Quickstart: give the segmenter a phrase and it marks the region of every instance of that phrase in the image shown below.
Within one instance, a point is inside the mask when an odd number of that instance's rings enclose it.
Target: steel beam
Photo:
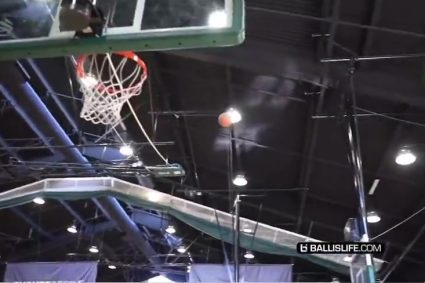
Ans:
[[[195,60],[227,66],[232,66],[239,69],[247,70],[253,74],[272,75],[283,78],[305,82],[319,86],[323,85],[321,78],[323,78],[322,67],[316,60],[312,53],[308,53],[290,46],[282,46],[259,40],[253,39],[239,47],[230,49],[204,50],[167,51],[166,53],[180,57]],[[387,101],[391,101],[399,103],[404,103],[414,106],[425,107],[425,100],[423,97],[423,89],[415,80],[384,72],[377,73],[372,70],[361,69],[356,72],[356,80],[358,84],[358,96],[372,96]],[[336,86],[338,82],[344,77],[340,74],[346,74],[346,66],[337,64],[333,66],[333,73],[327,77],[328,81],[328,87]],[[193,79],[198,80],[197,76],[194,74]],[[246,60],[246,58],[252,58],[252,60]]]
[[[82,218],[80,214],[72,208],[72,206],[65,201],[64,200],[60,200],[61,205],[64,206],[67,211],[83,226],[87,226],[87,225],[86,221]]]
[[[56,238],[51,234],[47,232],[37,223],[27,215],[20,209],[16,207],[11,208],[11,209],[16,215],[22,219],[34,229],[41,235],[47,238],[52,241]]]
[[[319,130],[319,122],[311,118],[312,113],[308,113],[308,120],[311,121],[307,128],[305,139],[306,143],[303,151],[304,161],[301,165],[299,187],[309,187],[313,164],[312,159],[316,149],[318,132]],[[325,51],[327,56],[332,56],[333,50],[333,43],[336,36],[337,28],[337,22],[339,18],[340,0],[334,0],[331,12],[332,23],[329,31],[330,37],[327,42],[326,50]],[[321,114],[324,104],[324,100],[327,88],[329,84],[329,78],[330,69],[328,65],[323,65],[323,75],[321,85],[323,85],[320,90],[319,99],[313,114],[313,115]],[[307,198],[307,190],[301,193],[301,199],[297,222],[296,231],[299,233],[302,227],[302,223],[304,215],[305,205]]]
[[[134,243],[136,248],[142,251],[145,256],[147,260],[154,264],[159,264],[160,260],[156,257],[153,256],[157,254],[156,252],[149,243],[148,240],[144,239],[142,233],[137,226],[131,219],[124,210],[117,200],[109,197],[109,198],[92,199],[93,201],[100,209],[103,213],[109,220],[113,222],[124,232],[131,238]]]
[[[246,9],[250,11],[265,13],[273,14],[291,17],[312,21],[330,23],[330,24],[335,23],[342,26],[352,27],[361,29],[365,29],[398,35],[414,37],[418,38],[423,39],[425,38],[425,34],[410,31],[391,28],[386,27],[369,25],[352,22],[341,20],[336,21],[330,18],[324,17],[320,17],[303,14],[286,11],[274,9],[260,8],[262,7],[247,6]]]

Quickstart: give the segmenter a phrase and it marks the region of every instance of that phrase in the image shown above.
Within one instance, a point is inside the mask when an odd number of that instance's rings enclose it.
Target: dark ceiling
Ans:
[[[349,150],[339,118],[342,91],[346,86],[349,63],[321,63],[319,59],[425,53],[425,1],[377,0],[342,1],[294,0],[246,0],[246,42],[240,46],[227,48],[141,53],[150,70],[150,78],[142,96],[132,100],[146,128],[157,142],[174,142],[159,148],[171,161],[181,164],[188,174],[183,180],[152,178],[155,189],[191,199],[205,205],[229,211],[233,195],[222,191],[228,189],[230,172],[243,171],[250,180],[244,192],[251,197],[242,200],[242,216],[315,238],[328,241],[343,240],[343,229],[347,219],[357,214],[358,201],[353,184],[353,174],[347,158]],[[425,66],[423,56],[407,59],[391,59],[357,62],[354,78],[357,99],[366,194],[376,178],[380,181],[375,193],[367,199],[369,205],[381,215],[382,221],[369,225],[372,239],[424,207],[425,109]],[[27,205],[16,210],[0,210],[0,255],[4,261],[25,260],[57,260],[67,258],[92,258],[81,251],[92,242],[105,247],[100,259],[113,259],[122,265],[123,273],[115,274],[102,266],[100,277],[103,281],[140,279],[147,274],[135,271],[151,269],[140,252],[132,250],[127,236],[112,227],[70,239],[63,230],[76,218],[75,212],[90,225],[109,224],[108,220],[92,201],[60,203],[49,200],[45,206]],[[5,99],[1,103],[1,191],[47,177],[91,175],[86,170],[49,166],[59,159],[38,136]],[[91,125],[78,118],[81,95],[74,79],[69,80],[69,62],[61,58],[19,62],[30,76],[29,81],[62,127],[76,144],[92,144],[109,129]],[[379,276],[383,278],[394,265],[388,281],[425,281],[425,266],[423,226],[424,214],[420,214],[376,239],[387,244],[382,258],[390,263]],[[187,244],[193,243],[193,262],[220,262],[224,261],[221,243],[174,220],[179,236]],[[147,145],[132,117],[125,120],[126,129],[120,133],[139,145],[137,154],[145,164],[154,165],[161,162]],[[295,274],[298,281],[330,281],[335,275],[330,271],[296,259]],[[137,223],[158,253],[167,254],[173,251],[160,229],[146,228],[147,223]],[[238,107],[244,119],[231,130],[220,128],[216,116],[230,106]],[[402,167],[393,162],[397,151],[405,145],[412,146],[419,157],[413,166]],[[261,263],[290,263],[291,258],[260,254],[255,259]],[[122,176],[106,169],[99,172],[136,182],[135,176]],[[99,141],[105,143],[118,143],[112,132]],[[146,213],[122,203],[128,214]],[[18,67],[12,63],[2,65],[3,72]],[[39,67],[47,82],[34,72],[34,64]],[[90,161],[104,164],[101,158],[89,156]],[[180,266],[164,265],[163,269],[172,269],[181,270]],[[61,110],[53,98],[59,99],[65,108]],[[187,259],[180,258],[173,263],[187,264]],[[202,196],[194,196],[192,191],[204,191]],[[69,113],[75,125],[64,114],[64,109]],[[70,257],[65,254],[75,251],[77,255]],[[302,190],[282,191],[294,188],[307,188]],[[228,168],[230,156],[234,167]],[[410,250],[405,250],[416,237]],[[123,117],[130,113],[124,108]],[[272,188],[276,192],[262,192]]]

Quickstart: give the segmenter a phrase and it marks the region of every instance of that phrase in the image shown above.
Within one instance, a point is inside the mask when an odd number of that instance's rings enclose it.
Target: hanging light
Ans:
[[[246,186],[248,182],[246,178],[243,174],[237,174],[233,179],[232,181],[235,186]]]
[[[351,262],[353,258],[352,256],[348,256],[348,255],[344,257],[343,260],[343,261],[347,262]]]
[[[33,199],[33,202],[39,205],[41,205],[45,204],[45,200],[44,199],[40,197],[37,197]]]
[[[371,211],[367,213],[367,222],[370,223],[378,223],[381,219],[379,215],[375,211]]]
[[[114,265],[112,264],[109,264],[108,267],[109,269],[114,270],[118,268]]]
[[[177,250],[178,252],[182,254],[186,252],[186,247],[182,245],[178,247]]]
[[[221,28],[226,27],[227,23],[227,14],[226,12],[221,10],[218,10],[213,12],[209,15],[208,24],[210,28]]]
[[[176,233],[176,228],[175,230],[174,226],[170,225],[164,230],[169,234],[173,234]]]
[[[133,155],[134,152],[131,146],[125,144],[121,146],[119,151],[120,151],[121,154],[125,156],[129,156]]]
[[[244,255],[244,258],[247,259],[254,259],[255,257],[255,255],[250,251],[246,251]]]
[[[68,227],[67,226],[67,231],[70,233],[74,234],[78,232],[76,225],[72,225]]]
[[[89,252],[92,253],[98,253],[99,251],[98,247],[94,245],[93,245],[89,247]]]
[[[218,120],[219,123],[222,127],[227,128],[233,125],[234,124],[238,123],[242,120],[242,116],[239,111],[233,108],[229,108],[229,109],[219,115]]]
[[[399,165],[405,166],[413,164],[416,160],[417,158],[415,154],[409,149],[404,148],[399,151],[396,157],[395,162]]]

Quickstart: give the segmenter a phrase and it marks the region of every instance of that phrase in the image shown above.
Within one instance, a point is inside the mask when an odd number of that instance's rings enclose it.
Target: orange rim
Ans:
[[[131,60],[141,67],[143,71],[142,78],[142,84],[146,78],[148,73],[146,64],[145,63],[138,55],[133,52],[129,51],[122,51],[112,53]],[[81,55],[77,60],[76,72],[78,77],[82,78],[86,76],[86,73],[84,69],[84,64],[87,58],[87,55]]]

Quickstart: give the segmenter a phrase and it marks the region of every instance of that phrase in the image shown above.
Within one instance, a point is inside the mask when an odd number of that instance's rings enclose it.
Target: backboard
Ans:
[[[6,60],[22,58],[48,57],[127,50],[142,51],[180,49],[227,46],[239,44],[244,41],[244,0],[0,0],[0,60]],[[72,2],[81,1],[92,1],[95,6],[101,10],[106,22],[102,36],[85,38],[75,37],[75,31],[64,31],[59,20],[65,1]]]
[[[351,282],[356,283],[376,283],[376,278],[375,271],[373,265],[368,265],[367,262],[367,257],[369,256],[370,258],[370,255],[363,255],[358,254],[353,256],[352,255],[352,260],[350,266],[350,272]]]

